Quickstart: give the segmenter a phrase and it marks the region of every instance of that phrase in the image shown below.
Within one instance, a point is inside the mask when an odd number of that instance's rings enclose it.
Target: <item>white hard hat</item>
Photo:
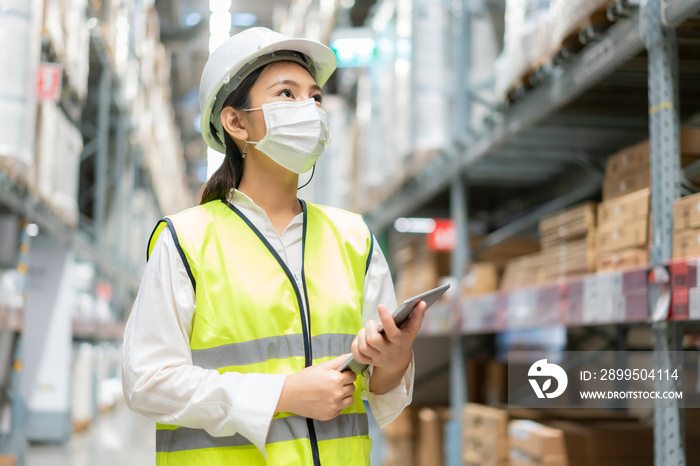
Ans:
[[[225,153],[223,130],[220,119],[220,113],[225,100],[251,72],[270,63],[278,61],[294,61],[305,67],[319,86],[323,86],[336,68],[337,60],[333,52],[323,44],[308,39],[291,39],[281,34],[262,27],[248,29],[229,38],[211,54],[203,70],[199,92],[199,98],[201,114],[201,133],[207,145],[218,152]],[[216,130],[212,132],[212,124]]]

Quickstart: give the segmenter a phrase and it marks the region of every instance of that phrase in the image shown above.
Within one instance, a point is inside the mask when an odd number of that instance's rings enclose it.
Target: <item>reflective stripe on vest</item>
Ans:
[[[158,430],[156,436],[156,452],[170,452],[221,447],[227,447],[248,446],[252,445],[246,438],[239,434],[226,437],[215,437],[211,436],[201,429],[193,429],[181,427],[174,430]],[[354,414],[343,414],[329,421],[316,421],[319,441],[344,438],[365,435],[368,430],[368,420],[366,414],[352,413]],[[279,419],[274,419],[271,423],[267,438],[267,444],[270,444],[304,438],[308,438],[306,419],[298,416],[293,416]]]
[[[149,255],[162,229],[169,228],[196,291],[196,305],[190,341],[194,365],[223,372],[287,374],[296,372],[313,363],[320,363],[349,352],[353,339],[362,326],[362,302],[365,276],[372,252],[372,235],[361,217],[338,209],[304,204],[303,261],[301,276],[293,274],[263,236],[242,213],[227,203],[214,201],[170,217],[157,226],[149,243]],[[358,379],[354,404],[331,422],[312,421],[287,413],[276,415],[270,428],[266,448],[270,464],[294,464],[294,456],[303,464],[319,463],[318,458],[324,459],[323,466],[338,464],[368,464],[369,441],[366,415],[360,396],[360,383]],[[239,435],[222,438],[210,437],[204,430],[158,425],[158,463],[174,466],[190,464],[195,457],[207,465],[240,464],[267,464],[263,457],[252,454],[250,441]],[[309,312],[303,319],[303,299]]]

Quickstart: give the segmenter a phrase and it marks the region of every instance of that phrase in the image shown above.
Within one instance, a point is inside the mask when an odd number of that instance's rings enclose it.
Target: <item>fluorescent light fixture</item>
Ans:
[[[36,237],[39,233],[39,226],[35,223],[29,223],[25,228],[26,234],[30,237]]]
[[[232,0],[209,0],[209,6],[211,12],[226,11],[230,10],[232,5]]]
[[[430,233],[434,231],[436,226],[435,220],[430,218],[402,218],[404,217],[396,219],[394,223],[394,227],[398,232],[407,233]]]
[[[210,35],[218,35],[229,34],[231,29],[231,13],[227,11],[223,11],[212,13],[210,19]]]
[[[216,151],[212,148],[208,148],[207,153],[207,180],[210,179],[214,172],[222,165],[225,155]]]
[[[202,17],[200,13],[196,12],[191,12],[186,16],[185,23],[188,27],[192,27],[198,24],[199,24],[202,19]]]
[[[234,13],[232,16],[232,25],[239,27],[246,27],[253,26],[257,21],[257,16],[251,13]]]
[[[359,67],[368,66],[374,61],[376,54],[376,44],[374,38],[370,37],[340,37],[331,40],[330,47],[336,55],[338,60],[338,67]]]

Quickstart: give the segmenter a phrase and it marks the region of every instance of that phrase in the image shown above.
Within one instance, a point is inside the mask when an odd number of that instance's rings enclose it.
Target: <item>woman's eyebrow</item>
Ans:
[[[281,85],[288,85],[293,86],[300,87],[298,83],[296,81],[292,80],[282,80],[275,83],[268,88],[268,89]],[[321,91],[321,88],[315,83],[310,87],[315,90]]]

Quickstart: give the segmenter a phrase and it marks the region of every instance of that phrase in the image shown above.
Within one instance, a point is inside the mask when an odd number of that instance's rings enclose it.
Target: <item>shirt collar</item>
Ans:
[[[259,206],[246,194],[236,189],[232,189],[227,199],[231,204],[245,212],[252,212],[259,216],[267,218],[267,215],[263,208]],[[303,220],[303,212],[294,217],[290,223],[291,224],[301,223]]]

